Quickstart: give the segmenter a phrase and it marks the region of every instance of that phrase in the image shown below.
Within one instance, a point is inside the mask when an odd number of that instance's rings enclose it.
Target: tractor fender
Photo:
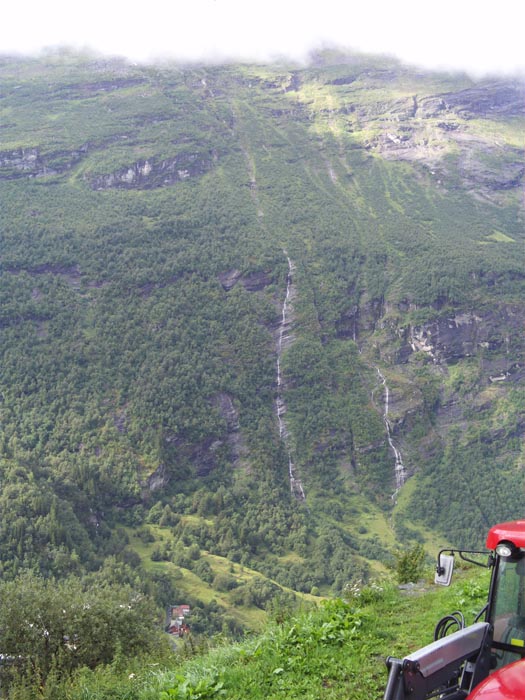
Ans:
[[[467,700],[525,700],[525,659],[521,659],[492,673],[469,694]]]

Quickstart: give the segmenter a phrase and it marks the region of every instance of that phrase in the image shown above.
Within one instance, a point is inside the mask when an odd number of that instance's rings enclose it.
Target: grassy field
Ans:
[[[353,586],[345,600],[329,600],[290,616],[282,610],[261,633],[235,645],[215,640],[213,648],[195,655],[188,640],[171,659],[150,660],[142,665],[118,670],[101,669],[93,673],[84,672],[59,698],[93,700],[111,699],[146,700],[224,698],[234,700],[300,699],[361,700],[379,700],[384,690],[387,675],[384,659],[389,655],[402,657],[433,640],[433,630],[439,618],[457,609],[463,609],[469,625],[483,605],[489,578],[477,570],[457,571],[455,583],[448,589],[435,589],[427,580],[406,591],[400,591],[390,583],[378,583],[361,589]]]

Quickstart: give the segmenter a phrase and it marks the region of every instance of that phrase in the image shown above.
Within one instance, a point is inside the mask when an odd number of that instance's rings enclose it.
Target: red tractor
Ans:
[[[443,585],[449,585],[453,569],[455,552],[464,560],[489,567],[492,571],[487,603],[471,626],[465,627],[460,612],[443,618],[437,625],[434,642],[402,659],[389,657],[386,662],[390,674],[383,700],[426,700],[433,697],[442,700],[525,700],[525,519],[496,525],[490,529],[486,542],[487,552],[459,550],[442,550],[438,556],[435,581]],[[488,561],[481,563],[470,556],[488,553]],[[455,625],[459,628],[453,633],[447,634]]]

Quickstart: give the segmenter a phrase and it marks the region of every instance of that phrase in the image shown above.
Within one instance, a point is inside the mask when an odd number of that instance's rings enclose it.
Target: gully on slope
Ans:
[[[293,297],[295,293],[292,275],[295,269],[294,263],[284,251],[287,258],[288,268],[286,287],[286,293],[282,308],[281,319],[278,330],[277,345],[277,387],[276,410],[279,427],[279,435],[286,448],[288,456],[288,466],[290,486],[292,494],[300,500],[305,500],[305,492],[293,461],[291,451],[288,444],[289,435],[284,418],[286,411],[286,406],[283,392],[284,388],[281,365],[283,351],[294,341],[291,332],[292,314],[291,310]]]
[[[394,455],[395,461],[394,470],[395,490],[391,497],[395,500],[398,492],[405,482],[407,477],[405,466],[403,462],[402,455],[399,449],[395,444],[392,437],[392,431],[390,422],[388,417],[390,393],[385,377],[380,370],[376,367],[377,372],[382,384],[384,397],[383,420],[385,426],[388,444]]]

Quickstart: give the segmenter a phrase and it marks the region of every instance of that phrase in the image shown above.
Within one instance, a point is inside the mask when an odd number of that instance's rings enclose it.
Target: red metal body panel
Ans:
[[[520,548],[525,547],[525,520],[518,520],[499,524],[492,527],[489,531],[486,542],[486,547],[489,549],[494,550],[498,543],[504,540],[512,542],[516,547]],[[522,697],[525,698],[525,693]]]
[[[525,696],[525,658],[507,666],[493,673],[481,683],[477,687],[468,697],[467,700],[524,700]]]

